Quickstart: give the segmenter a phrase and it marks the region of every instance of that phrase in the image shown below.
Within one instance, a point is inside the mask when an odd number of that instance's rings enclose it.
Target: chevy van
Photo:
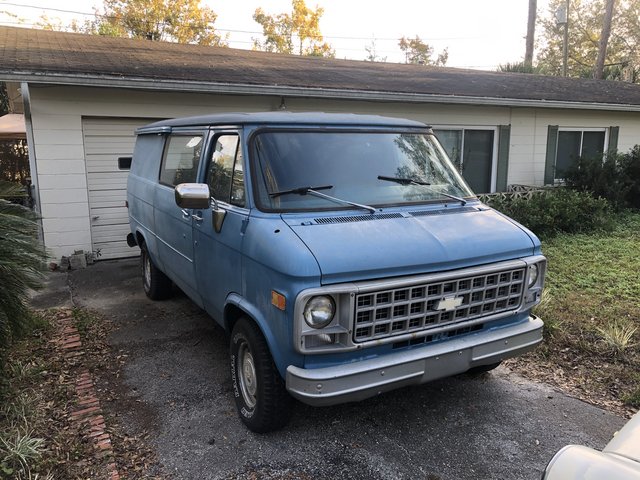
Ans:
[[[170,297],[174,283],[230,333],[230,375],[239,416],[251,431],[264,432],[282,427],[288,420],[294,398],[311,405],[321,406],[361,400],[390,390],[472,370],[489,370],[505,359],[530,350],[541,341],[543,322],[530,312],[541,299],[546,263],[535,234],[479,201],[452,164],[428,125],[403,119],[343,114],[271,112],[224,114],[161,121],[138,129],[127,193],[131,230],[127,243],[141,248],[142,286],[152,300]]]

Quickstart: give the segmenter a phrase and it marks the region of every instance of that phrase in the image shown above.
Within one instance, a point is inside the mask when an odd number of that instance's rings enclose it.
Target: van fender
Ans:
[[[152,233],[148,231],[143,227],[138,226],[135,231],[135,240],[137,245],[141,248],[143,243],[145,244],[148,252],[152,260],[156,266],[160,266],[158,256],[158,251],[156,237]],[[142,241],[139,240],[141,237]]]
[[[232,305],[243,311],[246,315],[256,323],[261,331],[266,341],[272,356],[274,362],[282,378],[286,378],[286,369],[292,362],[290,357],[285,356],[285,350],[292,350],[292,348],[287,349],[282,347],[278,341],[271,327],[269,322],[262,311],[243,297],[236,293],[231,293],[227,298],[225,305],[225,317],[224,321],[227,331],[231,331],[231,326],[226,316],[227,306]]]

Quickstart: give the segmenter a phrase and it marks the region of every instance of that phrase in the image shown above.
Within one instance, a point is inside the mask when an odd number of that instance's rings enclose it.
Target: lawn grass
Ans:
[[[544,344],[532,353],[511,363],[512,367],[526,375],[529,368],[534,370],[527,376],[533,376],[584,397],[597,404],[616,405],[629,412],[640,407],[640,281],[640,213],[627,212],[615,218],[615,226],[612,231],[590,234],[564,234],[543,241],[543,252],[549,258],[544,300],[535,311],[546,323]]]

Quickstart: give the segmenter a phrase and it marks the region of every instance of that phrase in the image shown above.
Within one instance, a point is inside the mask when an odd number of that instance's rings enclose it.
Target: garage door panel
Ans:
[[[94,207],[91,209],[98,208],[105,208],[120,207],[125,205],[126,199],[126,191],[107,191],[94,192],[90,197],[90,203],[93,205],[99,205],[99,207]],[[109,196],[108,193],[115,193],[118,195],[113,195]]]
[[[97,225],[92,228],[95,232],[101,234],[101,238],[109,237],[110,238],[117,237],[124,234],[125,236],[129,231],[129,225],[127,224],[125,225],[121,224],[119,225]]]
[[[117,215],[113,215],[109,216],[107,215],[103,215],[96,219],[93,215],[91,221],[92,228],[95,228],[103,226],[110,227],[110,226],[117,227],[121,226],[121,216]]]
[[[117,199],[111,200],[105,199],[107,200],[102,200],[100,203],[102,207],[107,208],[121,207],[125,204],[126,198],[123,196],[122,198],[118,197]]]
[[[93,134],[102,135],[108,134],[111,132],[123,132],[123,134],[127,134],[131,131],[133,131],[139,127],[138,122],[127,122],[120,118],[116,119],[106,119],[85,119],[90,121],[85,125],[85,132]]]
[[[85,153],[91,224],[92,248],[101,252],[99,259],[119,258],[139,255],[139,249],[127,247],[126,236],[130,231],[129,226],[128,211],[124,205],[126,200],[126,187],[128,171],[118,170],[118,157],[132,156],[135,142],[135,130],[156,120],[150,119],[89,118],[83,118],[83,134]]]
[[[88,184],[90,188],[95,187],[99,190],[103,185],[109,189],[114,185],[122,190],[124,185],[124,189],[126,189],[126,185],[127,175],[123,175],[102,173],[96,173],[88,176]]]
[[[96,157],[90,166],[87,166],[87,172],[96,173],[114,172],[114,166],[116,170],[121,172],[128,173],[127,171],[121,170],[118,169],[118,157],[125,157],[131,155],[128,153],[120,153],[116,152],[111,154],[96,155]],[[101,159],[98,157],[104,157]]]
[[[120,142],[105,143],[101,142],[94,142],[92,149],[97,155],[108,155],[115,156],[116,161],[118,155],[125,155],[132,150],[133,145],[129,142],[124,143]]]
[[[92,172],[90,180],[96,183],[102,182],[113,183],[113,181],[119,182],[122,187],[123,180],[126,189],[126,180],[129,172],[103,172]]]
[[[125,199],[126,197],[126,190],[122,190],[122,186],[117,184],[107,185],[97,185],[97,187],[94,183],[93,189],[94,188],[100,189],[97,191],[117,191],[122,192],[122,198]]]
[[[102,238],[100,242],[94,245],[104,245],[103,252],[106,247],[107,249],[112,247],[113,242],[118,242],[124,239],[125,241],[121,243],[126,246],[126,236],[128,232],[122,232],[122,235],[112,234],[106,235]]]
[[[127,209],[124,202],[120,204],[112,207],[108,207],[92,208],[91,211],[92,216],[99,216],[103,217],[109,215],[115,215],[120,216],[128,214]]]
[[[119,190],[94,190],[90,191],[89,198],[92,203],[95,202],[109,201],[120,200],[124,201],[126,198],[126,187]],[[96,204],[94,208],[98,208],[101,206]]]
[[[95,120],[89,119],[85,119],[85,123],[83,127],[86,136],[111,137],[109,136],[117,135],[124,136],[133,135],[136,129],[144,125],[134,122],[126,122],[120,123],[122,119],[111,120],[111,122],[107,119]],[[154,120],[149,121],[153,122]]]
[[[91,214],[91,223],[93,228],[100,226],[120,226],[121,224],[122,214],[118,212],[118,209],[114,209],[114,213],[109,213],[97,214],[92,211]]]
[[[101,255],[96,259],[101,260],[106,260],[122,258],[127,257],[134,257],[140,255],[140,249],[135,247],[133,248],[126,246],[124,247],[109,247],[103,254],[101,249]]]

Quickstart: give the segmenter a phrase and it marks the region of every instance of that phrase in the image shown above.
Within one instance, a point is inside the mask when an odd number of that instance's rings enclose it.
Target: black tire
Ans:
[[[236,322],[231,335],[230,352],[230,362],[234,396],[238,412],[244,424],[252,431],[258,433],[264,433],[280,429],[288,423],[292,412],[293,400],[286,391],[284,382],[277,370],[274,363],[267,344],[261,332],[255,323],[243,317]]]
[[[161,271],[156,267],[152,260],[144,243],[141,246],[141,270],[143,286],[146,296],[153,300],[163,300],[172,297],[172,281]]]
[[[467,374],[475,376],[491,371],[498,367],[503,362],[497,362],[492,364],[473,367],[466,372]]]

